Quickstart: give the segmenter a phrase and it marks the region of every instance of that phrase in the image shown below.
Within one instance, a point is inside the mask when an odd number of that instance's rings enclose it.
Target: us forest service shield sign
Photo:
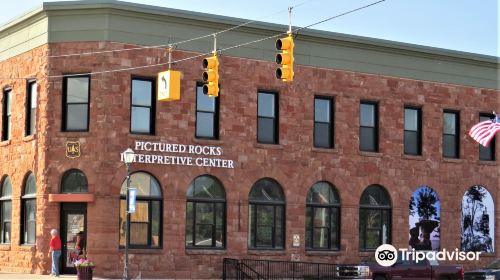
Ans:
[[[80,157],[81,153],[80,141],[67,141],[66,144],[66,157],[71,158],[76,158]]]

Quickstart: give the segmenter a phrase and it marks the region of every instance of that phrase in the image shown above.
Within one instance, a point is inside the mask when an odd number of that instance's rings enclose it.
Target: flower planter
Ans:
[[[89,266],[84,266],[86,267],[76,267],[77,273],[77,280],[92,280],[93,278],[93,267]]]

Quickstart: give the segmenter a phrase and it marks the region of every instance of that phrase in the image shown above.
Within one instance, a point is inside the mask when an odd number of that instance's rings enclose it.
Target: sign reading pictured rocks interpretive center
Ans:
[[[223,151],[222,147],[197,145],[176,144],[161,142],[135,141],[134,150],[135,151],[134,162],[139,163],[151,164],[174,165],[197,166],[234,169],[234,161],[221,158]],[[124,162],[124,155],[121,153],[121,161]]]

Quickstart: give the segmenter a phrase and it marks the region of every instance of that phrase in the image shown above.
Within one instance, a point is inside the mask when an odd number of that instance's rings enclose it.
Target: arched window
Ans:
[[[11,229],[12,203],[11,199],[12,193],[12,188],[10,180],[8,176],[6,176],[1,183],[0,188],[0,243],[11,243]]]
[[[161,188],[157,180],[150,174],[143,172],[135,172],[131,176],[130,188],[136,188],[136,207],[135,212],[131,214],[129,226],[129,246],[133,248],[156,248],[161,247],[162,215],[162,197]],[[127,181],[125,180],[122,185],[120,193],[120,246],[125,246],[126,210],[126,201]]]
[[[385,189],[378,185],[371,185],[366,188],[361,197],[360,201],[359,220],[360,224],[359,226],[360,250],[364,251],[369,250],[375,250],[380,245],[392,242],[391,241],[391,204],[389,196]]]
[[[251,189],[249,197],[249,240],[249,248],[284,248],[285,218],[285,201],[283,192],[281,186],[274,180],[269,178],[265,178],[257,181]]]
[[[28,173],[30,174],[26,177],[22,199],[22,215],[21,234],[22,232],[21,241],[22,244],[35,244],[36,232],[36,182],[35,177],[32,173]]]
[[[316,182],[310,189],[307,196],[306,213],[306,248],[313,250],[338,250],[340,246],[340,201],[338,193],[330,183],[326,182]]]
[[[495,222],[494,212],[495,214],[494,203],[491,195],[485,187],[480,185],[473,185],[464,195],[462,201],[461,237],[461,251],[471,251],[492,253],[494,252],[495,236],[494,226]]]
[[[65,172],[64,176],[63,174],[61,189],[61,193],[87,193],[88,191],[88,184],[86,176],[82,171],[76,169],[72,169]]]
[[[187,193],[186,220],[186,247],[191,248],[224,248],[225,244],[225,208],[226,204],[224,188],[218,179],[207,175],[203,175],[194,179],[189,186]]]
[[[436,192],[431,188],[427,186],[420,186],[412,195],[410,199],[409,208],[409,244],[412,249],[419,250],[440,250],[440,201]]]

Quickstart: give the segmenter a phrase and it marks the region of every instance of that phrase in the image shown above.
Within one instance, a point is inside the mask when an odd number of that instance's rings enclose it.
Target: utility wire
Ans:
[[[261,17],[255,20],[251,20],[235,26],[209,34],[181,41],[175,43],[171,43],[159,45],[149,46],[144,46],[131,48],[119,49],[100,51],[92,51],[88,52],[67,54],[62,55],[58,55],[48,56],[51,58],[67,57],[83,55],[88,55],[106,53],[121,52],[126,51],[147,49],[162,48],[173,46],[177,46],[183,44],[193,41],[215,36],[235,29],[239,28],[269,17],[288,11],[288,9],[284,10],[281,10],[277,12]],[[295,8],[303,5],[312,0],[306,0],[292,7]]]
[[[161,63],[132,67],[115,69],[111,70],[98,71],[84,74],[73,74],[59,75],[47,76],[47,78],[51,78],[72,77],[86,75],[93,75],[125,71],[140,69],[166,65],[170,62],[168,62]],[[304,27],[297,28],[292,32],[297,32],[306,28],[308,28],[325,22],[366,8],[367,8],[385,1],[387,0],[379,0],[379,1],[342,13],[320,21],[311,24]],[[286,32],[282,32],[274,35],[259,39],[224,48],[217,51],[221,52],[240,47],[256,43],[270,39],[287,34]],[[213,53],[212,52],[208,52],[177,60],[171,62],[172,64],[190,60],[205,56]]]

